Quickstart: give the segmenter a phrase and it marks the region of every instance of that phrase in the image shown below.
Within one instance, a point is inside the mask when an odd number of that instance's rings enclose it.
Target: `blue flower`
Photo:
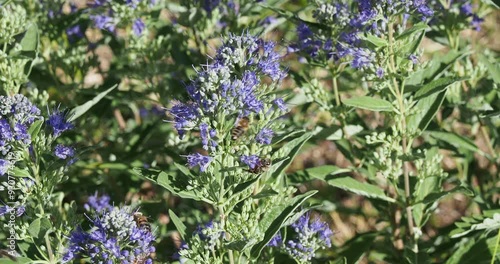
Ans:
[[[70,42],[73,42],[84,37],[85,36],[82,30],[80,25],[77,24],[66,29],[66,33]]]
[[[376,74],[378,78],[383,78],[384,74],[384,69],[380,67],[378,69],[377,67]]]
[[[49,116],[49,118],[47,122],[50,127],[52,128],[54,137],[57,137],[62,133],[66,131],[74,128],[73,124],[67,121],[67,113],[60,111],[57,107]]]
[[[0,159],[0,176],[1,176],[5,175],[8,171],[10,167],[10,163],[9,161],[4,159]]]
[[[114,32],[116,25],[112,17],[104,15],[95,15],[90,17],[93,22],[95,27],[100,29],[102,30],[106,30],[112,32]]]
[[[485,20],[481,18],[474,14],[473,17],[472,22],[471,20],[471,25],[476,31],[480,31],[481,27],[481,25],[484,21]]]
[[[191,168],[198,166],[200,167],[200,171],[204,172],[208,167],[210,163],[213,159],[212,157],[203,155],[198,153],[194,153],[187,156],[187,158],[188,166]]]
[[[91,220],[93,226],[89,231],[85,231],[80,227],[71,233],[68,246],[63,257],[63,263],[69,262],[76,258],[89,258],[92,263],[137,263],[137,261],[145,261],[150,264],[150,254],[154,252],[155,248],[152,244],[155,239],[154,235],[149,231],[145,229],[139,228],[134,219],[132,210],[128,207],[115,207],[108,210],[104,210],[94,216]]]
[[[268,128],[262,128],[264,129],[260,130],[255,139],[258,143],[267,145],[270,144],[274,134],[274,132],[272,129]]]
[[[84,205],[85,210],[89,211],[94,210],[98,213],[102,213],[103,211],[110,210],[112,207],[110,203],[111,199],[108,195],[106,195],[98,196],[98,195],[97,191],[94,195],[89,196],[89,197],[87,201]]]
[[[269,242],[267,245],[267,246],[274,247],[280,247],[283,243],[281,233],[277,233]]]
[[[14,127],[15,137],[16,140],[21,142],[24,144],[29,145],[31,142],[31,137],[29,133],[28,134],[28,129],[24,124],[20,123],[16,123]]]
[[[260,164],[260,159],[258,156],[254,155],[242,155],[240,158],[241,162],[245,163],[248,166],[252,169],[253,169]]]
[[[55,153],[55,156],[61,159],[65,159],[73,157],[75,154],[75,149],[71,147],[58,144],[55,148],[54,155]]]
[[[143,32],[146,26],[145,25],[145,24],[141,18],[137,18],[133,23],[132,25],[132,29],[135,35],[138,36],[142,35]]]
[[[280,111],[281,110],[283,112],[288,112],[288,108],[283,99],[282,98],[278,98],[272,101],[274,105],[276,105]]]
[[[467,2],[465,3],[463,3],[460,7],[460,12],[466,16],[472,16],[474,14],[473,11],[473,7],[471,3]]]

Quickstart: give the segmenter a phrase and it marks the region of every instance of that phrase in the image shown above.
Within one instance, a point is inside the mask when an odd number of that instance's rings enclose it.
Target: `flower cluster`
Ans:
[[[184,263],[188,260],[194,261],[196,263],[205,263],[210,260],[210,252],[213,252],[220,243],[222,237],[224,236],[224,232],[220,228],[220,223],[211,221],[203,225],[199,225],[193,233],[192,237],[187,243],[183,242],[178,252],[174,256],[175,258],[180,260],[181,263]]]
[[[433,1],[433,8],[438,10],[436,19],[432,20],[433,24],[439,24],[446,23],[449,19],[455,23],[455,27],[459,26],[457,20],[465,24],[464,26],[468,24],[477,31],[480,31],[481,25],[484,21],[484,19],[480,17],[476,9],[477,9],[478,5],[469,0],[460,0],[456,1],[452,1],[446,8],[440,1]],[[457,19],[452,19],[449,17],[454,17],[458,14]]]
[[[398,22],[397,17],[402,16],[401,24],[405,25],[409,17],[414,17],[425,22],[434,16],[434,12],[426,1],[416,0],[381,1],[354,1],[352,5],[340,0],[332,3],[320,3],[314,13],[314,18],[325,26],[314,31],[311,27],[304,23],[299,24],[297,28],[298,42],[291,46],[291,51],[301,51],[313,59],[332,59],[336,62],[341,60],[349,63],[353,69],[370,70],[380,78],[384,76],[382,67],[376,58],[376,54],[363,39],[364,34],[370,34],[376,36],[381,36],[387,33],[388,25]],[[334,46],[333,39],[337,40]]]
[[[290,239],[284,240],[284,239],[279,232],[268,244],[268,246],[278,248],[295,259],[301,261],[310,261],[315,256],[315,252],[319,249],[329,248],[332,246],[331,241],[331,237],[333,234],[327,223],[323,222],[318,218],[313,219],[311,220],[309,212],[300,217],[296,222],[291,225],[293,231],[293,235]]]
[[[30,126],[36,119],[41,119],[40,110],[34,105],[24,96],[20,94],[17,94],[11,97],[5,96],[0,96],[0,175],[4,175],[18,159],[16,152],[27,149],[31,143],[31,135],[27,132]]]
[[[133,211],[130,207],[113,207],[109,204],[102,204],[110,199],[100,199],[94,196],[95,199],[89,202],[86,208],[89,207],[95,208],[96,214],[90,219],[92,226],[91,230],[86,231],[79,227],[71,233],[69,240],[69,245],[63,258],[63,263],[67,263],[75,259],[84,258],[88,257],[94,263],[144,263],[151,264],[153,262],[150,256],[155,250],[153,243],[156,237],[148,229],[140,227],[134,220]]]
[[[232,35],[226,39],[216,53],[213,63],[205,66],[196,76],[186,88],[192,101],[184,103],[175,101],[169,112],[173,117],[176,129],[182,138],[187,131],[199,130],[203,148],[211,153],[216,153],[219,148],[223,149],[229,143],[224,139],[232,139],[234,146],[242,136],[249,141],[240,144],[254,143],[265,145],[270,144],[274,135],[275,119],[281,116],[288,111],[282,98],[278,98],[269,92],[276,88],[285,76],[285,71],[280,68],[281,55],[277,52],[275,43],[261,40],[247,33],[240,36]],[[187,157],[190,167],[200,166],[201,170],[205,170],[213,158],[199,154],[192,154]]]
[[[131,26],[132,32],[137,36],[141,36],[145,32],[146,26],[145,22],[141,17],[141,13],[145,11],[149,6],[154,5],[156,1],[127,0],[123,4],[116,1],[103,0],[99,0],[90,5],[91,10],[91,14],[90,18],[96,28],[114,33],[116,32],[116,28],[120,26]]]

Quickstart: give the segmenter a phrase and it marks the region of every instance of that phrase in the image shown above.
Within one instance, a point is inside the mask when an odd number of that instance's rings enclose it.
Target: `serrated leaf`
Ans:
[[[265,232],[264,239],[253,247],[250,252],[251,256],[256,259],[258,258],[262,250],[276,234],[281,228],[283,223],[292,216],[294,211],[303,203],[310,197],[318,191],[309,191],[309,192],[294,197],[288,202],[288,206],[284,207],[276,207],[271,211],[266,213],[263,219],[259,223],[259,227],[261,231],[266,230]]]
[[[393,107],[391,103],[383,99],[365,96],[360,96],[362,97],[355,97],[344,100],[343,101],[344,104],[352,107],[364,109],[372,111],[393,111]]]
[[[186,239],[186,227],[176,214],[171,210],[169,208],[169,215],[172,221],[175,226],[181,237],[185,242]]]
[[[492,258],[494,260],[500,258],[500,252],[497,252],[497,256],[493,256],[495,250],[496,244],[496,235],[490,238],[470,239],[462,245],[456,249],[446,263],[447,264],[467,264],[490,263],[497,263],[495,262],[491,262]]]
[[[33,221],[28,228],[28,233],[34,238],[40,239],[41,238],[49,231],[52,226],[51,225],[50,221],[46,218],[38,218]]]
[[[156,183],[176,195],[182,198],[191,199],[198,201],[204,200],[205,201],[210,202],[205,199],[202,198],[195,194],[195,193],[184,190],[181,186],[176,186],[174,182],[170,179],[174,177],[164,172],[160,172],[156,180]]]
[[[115,85],[110,88],[100,93],[92,99],[89,101],[81,105],[76,107],[71,110],[69,115],[68,122],[71,122],[82,116],[84,114],[91,108],[95,105],[103,98],[109,93],[117,87],[119,85]]]
[[[443,102],[446,94],[446,89],[444,92],[438,93],[433,94],[418,101],[414,108],[419,110],[416,114],[412,115],[408,118],[407,124],[410,131],[414,131],[419,129],[423,132],[434,118],[439,109]]]
[[[415,202],[418,203],[422,203],[426,204],[435,202],[448,195],[455,193],[461,193],[470,197],[474,196],[474,191],[464,186],[459,186],[447,191],[438,192],[434,192],[427,195],[423,200]]]
[[[386,196],[382,189],[375,185],[360,182],[350,177],[346,176],[342,176],[340,177],[336,177],[332,179],[327,180],[327,183],[333,186],[353,193],[367,197],[372,198],[378,199],[393,203],[397,201],[392,198]]]
[[[476,152],[484,154],[474,143],[473,141],[467,138],[461,136],[455,133],[438,131],[427,131],[428,134],[434,138],[448,143],[453,146],[459,149],[460,150],[466,150],[474,152]]]
[[[342,168],[336,167],[338,166],[329,165],[326,165],[322,166],[310,168],[300,171],[295,172],[294,174],[290,176],[292,179],[296,178],[301,179],[306,181],[314,178],[319,179],[326,181],[327,176],[332,176],[351,171],[350,169]],[[298,182],[293,182],[296,183],[300,183]]]
[[[440,92],[444,90],[450,85],[455,83],[456,82],[465,80],[468,78],[457,78],[445,77],[435,80],[434,80],[420,88],[415,94],[415,99],[420,99],[436,93]]]
[[[302,132],[303,134],[299,137],[294,139],[287,143],[277,151],[273,155],[273,159],[279,158],[282,160],[275,161],[273,160],[273,164],[274,163],[282,162],[277,166],[271,166],[270,171],[272,178],[277,178],[289,165],[293,160],[307,140],[308,140],[312,137],[312,133],[307,132]]]

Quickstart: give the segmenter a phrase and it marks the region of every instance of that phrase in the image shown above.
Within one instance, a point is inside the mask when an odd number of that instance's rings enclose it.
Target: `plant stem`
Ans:
[[[393,25],[391,22],[388,27],[389,41],[390,63],[390,67],[393,75],[392,80],[394,88],[396,93],[401,115],[402,137],[402,145],[403,155],[407,154],[408,151],[407,146],[407,139],[405,134],[406,130],[406,119],[405,112],[406,112],[403,99],[404,95],[404,85],[399,89],[398,81],[394,75],[396,72],[396,66],[394,58],[393,43]],[[408,233],[412,238],[414,234],[413,230],[414,226],[413,220],[412,209],[409,205],[410,195],[411,197],[410,188],[409,174],[408,167],[406,161],[403,161],[403,167],[402,165],[404,180],[404,184],[406,207],[407,218],[408,226]]]
[[[494,264],[498,250],[500,243],[500,228],[498,232],[495,248],[492,256],[492,258],[490,264]]]
[[[339,106],[341,105],[339,92],[338,90],[337,79],[336,72],[334,71],[332,72],[333,78],[332,78],[334,93],[335,97],[336,105]]]
[[[55,263],[54,258],[54,257],[50,243],[50,241],[48,237],[48,232],[45,236],[45,241],[47,248],[47,250],[49,255],[49,259],[50,263]]]

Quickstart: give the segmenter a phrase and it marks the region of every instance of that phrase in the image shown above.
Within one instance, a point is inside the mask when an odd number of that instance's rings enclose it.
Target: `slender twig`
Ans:
[[[407,146],[407,139],[405,134],[406,130],[405,108],[403,99],[404,95],[403,86],[400,91],[397,79],[394,76],[396,72],[396,66],[394,58],[393,43],[393,26],[391,22],[388,29],[389,39],[390,65],[390,67],[393,75],[392,80],[395,92],[396,92],[399,106],[401,114],[401,123],[403,132],[402,139],[402,143],[403,155],[407,154],[408,151]],[[404,180],[404,186],[406,201],[406,208],[408,227],[408,232],[413,238],[414,230],[413,232],[414,225],[413,220],[412,209],[409,205],[410,195],[411,197],[410,188],[409,174],[408,167],[406,161],[403,161],[403,167],[402,165]]]
[[[498,232],[495,248],[494,251],[492,255],[491,264],[494,264],[497,254],[498,249],[500,244],[500,228]]]

